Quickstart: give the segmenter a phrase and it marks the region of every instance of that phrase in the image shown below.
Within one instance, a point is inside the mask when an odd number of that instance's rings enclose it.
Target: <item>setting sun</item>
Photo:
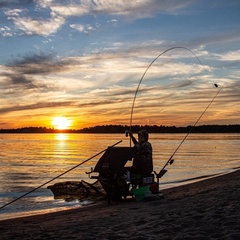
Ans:
[[[64,129],[68,129],[71,125],[72,121],[64,117],[55,117],[52,119],[52,123],[55,129],[63,130]]]

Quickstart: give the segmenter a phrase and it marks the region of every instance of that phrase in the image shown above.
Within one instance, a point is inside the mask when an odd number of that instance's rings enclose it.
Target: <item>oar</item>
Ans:
[[[64,172],[50,180],[43,184],[35,188],[19,197],[15,199],[0,207],[0,210],[9,205],[24,197],[29,194],[37,190],[47,184],[60,177],[76,168],[90,160],[106,151],[110,148],[112,148],[118,144],[122,142],[122,140],[119,141],[111,146],[105,149],[91,157],[75,166]]]

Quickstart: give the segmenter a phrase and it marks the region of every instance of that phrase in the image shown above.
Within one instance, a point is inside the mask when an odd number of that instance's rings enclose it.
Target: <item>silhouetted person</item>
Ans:
[[[129,136],[130,136],[134,144],[135,152],[134,154],[132,167],[126,168],[131,172],[129,173],[133,173],[145,175],[149,175],[152,173],[153,169],[152,149],[151,143],[148,142],[148,132],[145,130],[143,130],[138,133],[138,142],[136,139],[133,135],[132,132],[129,132]]]

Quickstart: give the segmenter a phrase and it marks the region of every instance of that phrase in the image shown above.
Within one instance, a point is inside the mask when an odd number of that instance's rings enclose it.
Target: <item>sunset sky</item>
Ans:
[[[138,0],[134,1],[124,0],[73,0],[69,1],[47,0],[0,0],[0,118],[0,129],[35,126],[54,127],[54,118],[64,118],[69,128],[78,129],[95,125],[118,124],[129,125],[133,100],[138,85],[146,69],[155,58],[165,51],[151,66],[142,79],[133,109],[132,124],[148,124],[184,126],[193,125],[214,97],[217,96],[198,124],[240,124],[240,0]],[[217,89],[213,84],[219,84]]]

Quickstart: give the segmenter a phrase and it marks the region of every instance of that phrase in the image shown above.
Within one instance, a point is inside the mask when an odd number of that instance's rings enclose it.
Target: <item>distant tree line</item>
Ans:
[[[131,132],[135,133],[143,129],[147,130],[151,133],[187,133],[191,131],[193,133],[240,133],[240,127],[239,123],[234,125],[202,125],[193,127],[193,126],[180,127],[172,126],[145,125],[137,125],[131,126]],[[52,128],[40,127],[28,127],[12,129],[0,129],[0,133],[123,133],[127,130],[129,130],[129,126],[125,125],[100,125],[98,126],[83,128],[78,130],[70,129],[64,130],[60,130]]]

